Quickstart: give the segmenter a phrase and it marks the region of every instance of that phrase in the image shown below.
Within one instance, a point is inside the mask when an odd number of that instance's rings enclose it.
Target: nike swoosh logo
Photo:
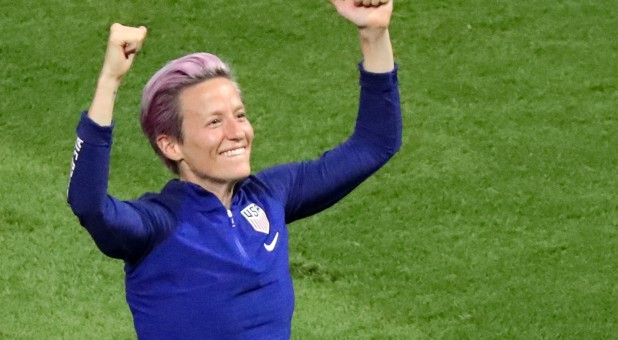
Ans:
[[[275,236],[271,243],[269,244],[264,243],[264,245],[265,249],[269,252],[272,252],[274,249],[278,240],[279,233],[277,232],[275,235]]]

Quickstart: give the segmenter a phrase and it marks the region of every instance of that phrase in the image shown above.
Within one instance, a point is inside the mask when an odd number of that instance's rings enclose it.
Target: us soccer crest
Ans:
[[[269,234],[270,224],[267,216],[263,209],[257,205],[252,203],[246,207],[241,211],[242,216],[247,220],[256,231],[265,234]]]

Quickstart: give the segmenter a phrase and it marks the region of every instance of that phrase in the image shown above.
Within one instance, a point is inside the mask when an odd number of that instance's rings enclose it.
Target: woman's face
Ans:
[[[181,114],[183,115],[183,143],[177,145],[181,155],[178,165],[181,179],[196,183],[205,187],[232,184],[249,176],[250,172],[250,159],[251,149],[254,133],[251,125],[246,116],[244,106],[238,90],[234,82],[224,78],[214,78],[189,87],[183,90],[180,95]]]

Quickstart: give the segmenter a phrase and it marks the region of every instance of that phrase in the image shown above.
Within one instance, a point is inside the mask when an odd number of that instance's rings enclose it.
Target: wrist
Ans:
[[[104,89],[109,89],[114,90],[114,91],[118,89],[122,81],[122,77],[113,76],[105,73],[106,72],[102,72],[99,76],[97,83],[97,87]]]
[[[362,43],[369,43],[367,44],[375,43],[381,40],[388,39],[389,36],[387,27],[377,27],[379,28],[371,27],[360,27],[359,30],[359,36]]]
[[[388,29],[384,29],[378,32],[374,30],[370,32],[369,31],[361,32],[360,36],[361,44],[361,48],[363,56],[363,66],[366,71],[373,73],[383,73],[392,71],[394,67],[394,61],[393,52]]]
[[[110,76],[104,72],[102,72],[98,79],[94,97],[89,110],[88,111],[88,117],[100,126],[108,126],[112,124],[112,117],[114,104],[117,92],[120,85],[121,81],[118,77]]]

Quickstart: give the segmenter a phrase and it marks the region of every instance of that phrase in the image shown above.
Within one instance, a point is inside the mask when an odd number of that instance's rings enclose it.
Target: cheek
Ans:
[[[193,131],[187,135],[184,142],[190,144],[194,149],[198,149],[202,151],[212,152],[216,152],[218,148],[221,138],[217,136],[217,132],[213,130],[204,130],[200,131]]]
[[[253,140],[254,136],[254,131],[251,124],[249,123],[248,123],[245,129],[245,134],[248,140],[251,141]]]
[[[202,140],[203,141],[202,145],[202,149],[213,157],[217,155],[222,142],[222,137],[217,135],[217,133],[207,133]]]

